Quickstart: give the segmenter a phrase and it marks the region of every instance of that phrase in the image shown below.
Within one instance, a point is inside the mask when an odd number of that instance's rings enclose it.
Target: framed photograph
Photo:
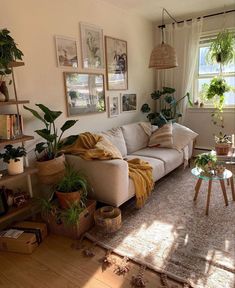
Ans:
[[[119,97],[117,96],[109,96],[108,99],[108,114],[110,118],[115,117],[117,117],[119,114],[120,109],[119,106]]]
[[[80,32],[81,38],[82,52],[82,56],[83,68],[90,69],[104,69],[104,59],[103,38],[103,30],[100,28],[90,24],[84,23],[80,23]]]
[[[94,113],[103,112],[106,110],[105,103],[104,74],[86,73],[68,72],[64,72],[65,89],[67,106],[68,116],[72,116],[90,113]]]
[[[107,89],[110,90],[127,90],[128,88],[128,74],[127,51],[127,42],[123,40],[118,39],[106,36],[105,37],[105,52],[106,57]]]
[[[121,111],[124,112],[132,112],[137,110],[137,95],[135,94],[121,94]]]
[[[78,66],[78,60],[77,47],[77,43],[75,39],[73,38],[66,37],[62,36],[55,36],[56,49],[57,57],[57,62],[59,67],[70,67],[77,68]]]

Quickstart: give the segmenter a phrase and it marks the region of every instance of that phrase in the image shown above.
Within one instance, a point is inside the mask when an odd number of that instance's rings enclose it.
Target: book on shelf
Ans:
[[[0,139],[3,140],[8,140],[16,138],[20,136],[23,130],[23,120],[21,115],[13,114],[1,114],[0,117]]]

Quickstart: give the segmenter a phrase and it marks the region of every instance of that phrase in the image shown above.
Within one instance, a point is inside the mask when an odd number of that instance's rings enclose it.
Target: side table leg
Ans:
[[[228,201],[226,192],[226,188],[225,185],[224,180],[220,180],[221,189],[222,189],[225,202],[225,205],[228,206]]]
[[[233,176],[230,178],[231,188],[233,201],[235,201],[235,189],[234,185]]]
[[[212,182],[212,180],[209,180],[208,187],[207,203],[206,206],[206,215],[208,215],[209,211],[210,198],[211,194]]]
[[[196,201],[199,191],[201,186],[202,180],[203,179],[199,178],[196,184],[195,189],[195,195],[193,200]]]

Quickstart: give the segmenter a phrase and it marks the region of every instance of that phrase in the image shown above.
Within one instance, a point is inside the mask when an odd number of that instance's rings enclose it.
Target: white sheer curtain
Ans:
[[[157,73],[157,88],[160,89],[164,86],[168,86],[176,89],[175,97],[179,99],[183,96],[188,92],[190,92],[193,84],[193,79],[196,66],[197,62],[199,43],[202,27],[203,20],[202,19],[194,19],[189,22],[185,21],[180,24],[167,24],[165,30],[165,42],[175,48],[178,60],[178,67],[172,69],[160,70]],[[187,106],[187,98],[185,101],[181,101],[180,110],[183,114],[183,116],[180,121],[183,122]]]

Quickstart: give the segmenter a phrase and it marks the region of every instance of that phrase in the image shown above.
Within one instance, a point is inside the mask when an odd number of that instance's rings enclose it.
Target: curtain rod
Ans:
[[[199,17],[196,18],[198,19],[203,18],[207,18],[220,15],[229,13],[234,12],[235,12],[235,9],[231,9],[233,10],[229,10],[222,12],[220,12],[216,13],[203,16]],[[192,21],[192,19],[189,19],[185,20],[177,21],[177,24],[183,23],[185,21]],[[165,24],[163,25],[159,25],[158,28],[165,28]]]

